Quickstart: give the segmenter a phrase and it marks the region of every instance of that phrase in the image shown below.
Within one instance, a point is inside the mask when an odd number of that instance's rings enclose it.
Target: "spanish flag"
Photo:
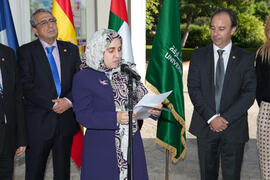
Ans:
[[[73,17],[72,10],[70,2],[70,0],[54,0],[53,4],[52,13],[56,19],[57,21],[58,32],[58,36],[57,39],[70,42],[74,44],[77,44],[75,28],[74,27]]]
[[[58,32],[58,36],[57,39],[70,42],[74,44],[77,44],[75,28],[74,27],[73,17],[72,10],[70,2],[70,0],[54,0],[53,4],[52,13],[53,14],[57,21]],[[83,140],[84,136],[83,135],[83,131],[79,131],[73,136],[73,141],[71,153],[71,157],[78,167],[79,169],[81,166],[82,155],[83,145]]]

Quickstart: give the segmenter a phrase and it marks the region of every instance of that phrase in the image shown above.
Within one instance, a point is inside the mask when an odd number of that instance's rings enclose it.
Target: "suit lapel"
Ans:
[[[49,62],[46,55],[45,51],[40,41],[41,40],[36,40],[33,45],[35,49],[33,52],[34,53],[34,57],[38,64],[41,68],[42,71],[44,71],[44,74],[48,75],[49,80],[50,84],[51,87],[55,89],[55,93],[57,94],[56,89],[55,87],[53,78],[52,73]]]
[[[69,57],[67,56],[68,50],[61,41],[57,41],[57,45],[58,47],[60,60],[61,74],[61,87],[62,91],[60,92],[63,92],[63,87],[65,87],[64,84],[65,86],[65,81],[66,75],[65,77],[66,72],[65,72],[67,68],[65,67],[66,65],[67,64],[63,62]]]
[[[8,90],[8,84],[7,82],[9,81],[8,77],[9,79],[8,72],[9,74],[7,66],[8,61],[7,63],[8,60],[7,55],[6,57],[5,52],[1,51],[0,52],[0,65],[2,77],[2,84],[4,92],[6,90]]]
[[[208,46],[209,49],[207,51],[208,53],[206,58],[208,62],[207,65],[208,63],[208,69],[209,85],[210,89],[209,87],[209,93],[211,96],[210,95],[211,100],[211,104],[215,105],[215,94],[214,77],[215,77],[214,74],[214,58],[213,45]],[[213,107],[215,107],[214,105]]]
[[[227,66],[224,79],[223,87],[222,91],[221,104],[222,106],[222,97],[224,96],[224,92],[228,92],[230,87],[230,81],[234,68],[236,68],[238,63],[240,62],[237,55],[237,52],[234,45],[232,45],[232,47],[229,57]]]

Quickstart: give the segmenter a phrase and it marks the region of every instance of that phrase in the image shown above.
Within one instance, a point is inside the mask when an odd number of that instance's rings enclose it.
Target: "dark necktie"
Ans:
[[[53,56],[52,52],[55,47],[56,46],[52,46],[50,47],[46,47],[47,55],[48,55],[48,59],[52,73],[54,81],[54,82],[56,89],[58,97],[60,97],[61,93],[61,84],[57,68],[54,57]]]
[[[215,97],[216,109],[216,113],[219,113],[220,109],[220,103],[222,91],[224,78],[224,60],[222,56],[222,55],[224,51],[225,50],[218,49],[220,50],[217,50],[219,56],[216,67],[216,76],[215,93]]]

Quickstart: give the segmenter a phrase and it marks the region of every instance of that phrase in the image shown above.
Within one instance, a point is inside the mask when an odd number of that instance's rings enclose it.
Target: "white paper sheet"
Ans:
[[[148,110],[154,108],[159,104],[160,104],[171,94],[172,90],[158,95],[150,94],[148,94],[143,97],[135,106],[133,112],[137,113],[136,114],[136,120],[139,119],[148,118],[151,114],[148,113]]]

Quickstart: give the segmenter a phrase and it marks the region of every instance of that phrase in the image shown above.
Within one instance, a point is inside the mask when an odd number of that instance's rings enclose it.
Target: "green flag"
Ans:
[[[162,6],[160,18],[154,40],[146,75],[146,86],[157,94],[173,90],[172,94],[164,101],[164,106],[170,109],[172,112],[163,111],[159,119],[157,129],[157,135],[156,142],[160,145],[172,152],[172,161],[175,163],[182,158],[184,158],[186,151],[185,123],[183,90],[182,75],[182,55],[181,46],[180,23],[179,4],[179,0],[164,0]]]

